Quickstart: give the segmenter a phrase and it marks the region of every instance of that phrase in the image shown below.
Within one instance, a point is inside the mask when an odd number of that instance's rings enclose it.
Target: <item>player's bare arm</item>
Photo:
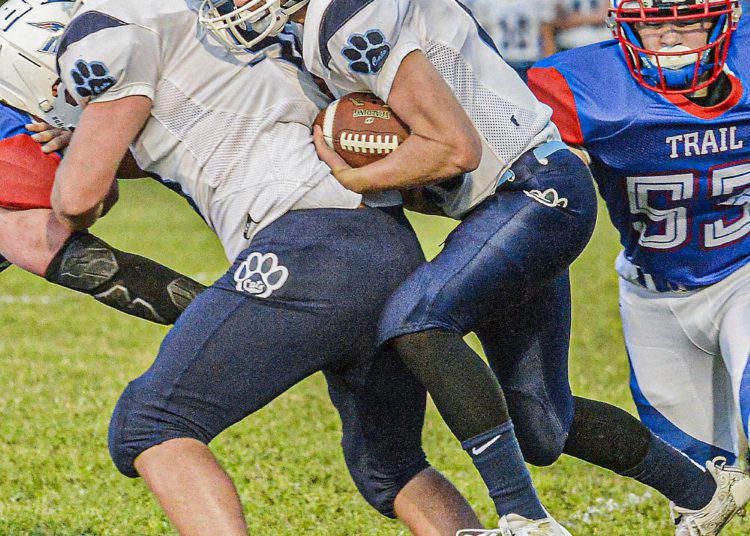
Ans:
[[[388,101],[389,106],[411,128],[411,134],[398,149],[382,160],[360,168],[351,168],[324,142],[321,129],[316,129],[315,138],[318,154],[329,166],[338,180],[349,189],[359,193],[368,193],[396,189],[406,189],[436,183],[476,169],[479,164],[482,150],[480,138],[470,119],[453,94],[450,88],[421,51],[415,51],[406,56],[399,68]]]
[[[43,276],[48,266],[70,235],[70,230],[56,220],[49,209],[12,210],[5,208],[0,208],[0,249],[3,257],[20,268],[36,275]],[[24,240],[18,240],[19,235]]]
[[[111,188],[120,163],[127,152],[128,146],[138,133],[148,117],[151,107],[151,100],[142,96],[133,96],[109,102],[91,103],[85,108],[80,123],[73,136],[65,158],[58,169],[52,194],[52,206],[58,219],[71,229],[80,230],[88,228],[101,216],[107,194]]]
[[[67,148],[70,143],[73,132],[65,129],[53,127],[42,121],[26,124],[24,128],[35,133],[32,137],[33,140],[41,144],[41,149],[45,154],[49,154],[62,151]],[[118,179],[136,179],[146,177],[148,174],[139,167],[132,154],[128,151],[121,161],[116,175]]]

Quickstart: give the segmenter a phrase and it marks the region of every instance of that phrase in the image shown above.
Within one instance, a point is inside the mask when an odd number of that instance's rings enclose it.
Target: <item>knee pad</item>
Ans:
[[[565,434],[535,428],[530,430],[522,427],[520,433],[518,425],[515,428],[518,441],[524,458],[527,463],[539,467],[551,465],[557,461],[563,452],[566,438]]]
[[[560,421],[553,411],[539,403],[525,404],[519,408],[518,397],[514,397],[512,391],[506,391],[506,398],[514,425],[515,432],[525,461],[535,466],[548,466],[554,463],[560,457],[564,450],[568,432],[568,428],[564,428]]]
[[[134,459],[143,451],[132,447],[129,440],[131,424],[128,419],[128,415],[133,397],[133,383],[131,382],[122,394],[116,405],[111,418],[108,433],[108,445],[110,456],[116,467],[123,475],[132,478],[138,477],[138,474],[133,465]],[[128,425],[126,428],[126,421]]]
[[[429,466],[424,453],[410,464],[400,467],[378,467],[373,460],[369,460],[367,456],[358,456],[344,448],[344,455],[352,478],[360,493],[369,504],[384,516],[394,519],[396,518],[394,503],[398,494],[409,481]]]
[[[129,384],[119,399],[111,417],[108,434],[108,445],[111,459],[118,470],[127,477],[134,478],[139,476],[134,466],[135,459],[146,450],[172,439],[191,438],[207,444],[213,437],[207,432],[194,425],[189,420],[163,408],[159,400],[147,399],[150,390],[142,385],[143,378],[139,378]]]

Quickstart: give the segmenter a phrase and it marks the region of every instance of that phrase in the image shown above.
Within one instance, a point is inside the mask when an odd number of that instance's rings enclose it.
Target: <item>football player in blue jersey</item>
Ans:
[[[642,420],[658,435],[713,472],[725,462],[732,463],[739,453],[738,419],[746,437],[750,418],[750,71],[750,28],[735,0],[613,0],[609,16],[616,40],[562,53],[541,62],[530,71],[530,85],[538,97],[554,109],[553,117],[567,143],[578,147],[588,160],[624,249],[615,263],[619,277],[621,315],[631,370],[631,389]],[[683,534],[714,534],[706,525],[715,526],[709,514],[674,507],[674,514]],[[750,495],[749,485],[736,488],[735,501],[746,500]],[[608,66],[606,78],[591,69],[592,65]]]
[[[44,117],[52,124],[60,122],[60,110],[53,107],[53,84],[57,78],[54,66],[57,43],[68,20],[72,2],[40,2],[11,0],[0,6],[0,270],[14,264],[53,283],[91,295],[100,302],[132,315],[165,324],[172,324],[195,296],[204,289],[203,285],[151,260],[116,249],[90,233],[70,231],[52,215],[50,197],[55,172],[62,155],[57,151],[68,137],[61,130],[46,130],[46,125],[35,122],[32,116]],[[117,198],[116,182],[102,207],[105,211]],[[48,142],[42,147],[37,142]]]
[[[541,506],[521,457],[537,465],[551,464],[564,452],[650,484],[685,509],[700,509],[713,502],[723,524],[741,507],[726,499],[727,486],[717,487],[715,479],[651,433],[644,425],[618,407],[571,396],[567,374],[570,310],[568,266],[587,243],[597,210],[588,168],[561,143],[549,109],[533,97],[462,3],[452,0],[322,0],[274,2],[236,0],[233,11],[226,0],[205,0],[200,15],[204,25],[233,49],[251,48],[290,19],[303,23],[303,56],[307,67],[340,95],[353,91],[374,91],[411,127],[412,134],[394,153],[366,167],[352,169],[326,145],[321,130],[315,131],[318,151],[344,186],[365,193],[422,186],[446,215],[462,220],[436,259],[419,267],[390,298],[381,323],[380,343],[392,340],[406,363],[427,387],[443,417],[480,471],[500,516],[500,529],[485,534],[524,534],[557,535],[568,533]],[[462,334],[475,330],[489,358],[492,371],[463,343]],[[715,470],[721,481],[745,474],[720,467]]]

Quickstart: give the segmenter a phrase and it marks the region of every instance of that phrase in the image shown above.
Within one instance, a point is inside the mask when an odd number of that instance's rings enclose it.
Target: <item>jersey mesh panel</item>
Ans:
[[[300,163],[296,162],[293,176],[283,168],[291,163],[272,158],[274,143],[284,143],[277,138],[273,125],[283,117],[287,118],[296,113],[289,108],[299,106],[288,101],[266,111],[263,116],[250,117],[224,112],[204,109],[190,99],[168,81],[162,81],[159,86],[159,95],[152,113],[157,119],[181,141],[201,166],[210,185],[215,188],[218,198],[234,191],[272,188],[275,199],[284,199],[300,187],[299,183]],[[257,163],[259,158],[264,158],[266,166],[264,170],[254,169],[253,163]],[[269,171],[274,177],[262,177],[258,175]],[[271,143],[260,134],[272,134]],[[300,118],[304,117],[305,110],[299,109]],[[262,138],[267,143],[259,143]]]
[[[547,119],[534,112],[523,109],[508,101],[481,84],[471,68],[465,61],[458,51],[437,42],[429,42],[424,54],[447,82],[481,134],[498,157],[506,164],[512,162],[547,125]],[[513,118],[521,126],[516,127]]]

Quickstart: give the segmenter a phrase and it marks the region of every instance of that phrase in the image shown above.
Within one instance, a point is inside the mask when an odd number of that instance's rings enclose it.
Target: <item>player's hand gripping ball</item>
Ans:
[[[319,113],[314,123],[322,128],[325,141],[346,163],[353,167],[362,167],[383,158],[395,150],[409,135],[408,127],[398,118],[388,105],[372,93],[360,92],[348,94],[333,102]]]

